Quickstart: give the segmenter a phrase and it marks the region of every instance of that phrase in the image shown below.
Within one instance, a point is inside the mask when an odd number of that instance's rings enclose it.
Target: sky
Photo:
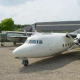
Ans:
[[[13,19],[15,24],[32,24],[38,22],[45,22],[60,21],[75,21],[80,20],[80,0],[0,0],[0,22],[6,18],[11,18]]]

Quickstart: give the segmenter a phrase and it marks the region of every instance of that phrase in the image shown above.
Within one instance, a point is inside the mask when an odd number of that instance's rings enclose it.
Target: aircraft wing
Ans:
[[[70,37],[74,38],[78,38],[79,37],[80,39],[80,29],[77,30],[73,32],[69,33],[66,34],[67,39],[68,38],[72,38]]]
[[[66,36],[68,38],[72,38],[70,37],[75,38],[77,37],[77,34],[73,33],[67,33]]]
[[[10,36],[6,38],[8,39],[8,40],[12,42],[25,42],[28,37],[29,36]]]
[[[80,29],[76,30],[74,32],[68,33],[67,32],[66,37],[70,38],[73,37],[71,38],[77,38],[78,33],[80,36]],[[70,36],[71,36],[71,37],[70,37]]]
[[[80,34],[80,29],[77,30],[73,32],[70,33],[74,34]]]
[[[28,38],[28,36],[9,36],[9,38]]]

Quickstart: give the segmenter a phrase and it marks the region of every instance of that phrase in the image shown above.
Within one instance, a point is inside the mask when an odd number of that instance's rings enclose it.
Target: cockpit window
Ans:
[[[39,40],[39,44],[43,44],[42,40]]]
[[[32,44],[36,44],[36,40],[30,40],[29,43]]]
[[[26,42],[30,44],[43,44],[43,41],[41,40],[27,40]]]

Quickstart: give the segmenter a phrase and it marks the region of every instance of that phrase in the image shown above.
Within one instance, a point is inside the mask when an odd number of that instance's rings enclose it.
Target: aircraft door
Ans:
[[[47,47],[48,47],[50,52],[52,52],[54,48],[55,45],[54,45],[52,41],[50,41],[47,43]]]

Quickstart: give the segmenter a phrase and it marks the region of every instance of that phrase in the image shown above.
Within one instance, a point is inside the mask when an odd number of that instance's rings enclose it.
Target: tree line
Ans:
[[[25,24],[27,25],[15,24],[14,23],[14,22],[12,18],[7,18],[3,20],[2,20],[0,24],[0,32],[3,31],[16,31],[20,30],[20,29],[25,27],[29,25]]]

